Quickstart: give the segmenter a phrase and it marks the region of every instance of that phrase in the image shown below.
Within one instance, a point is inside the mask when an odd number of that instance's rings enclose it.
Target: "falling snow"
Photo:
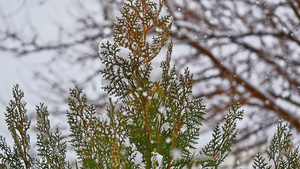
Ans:
[[[174,160],[178,160],[182,158],[182,150],[178,149],[179,148],[174,148],[171,153]]]

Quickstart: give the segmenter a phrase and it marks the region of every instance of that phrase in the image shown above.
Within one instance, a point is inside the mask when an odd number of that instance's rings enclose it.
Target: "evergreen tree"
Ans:
[[[240,106],[232,106],[225,118],[225,123],[217,125],[213,132],[212,139],[199,153],[194,145],[201,139],[199,132],[205,109],[200,100],[190,100],[193,85],[192,76],[187,68],[183,74],[178,74],[175,67],[170,65],[172,49],[172,42],[168,42],[173,18],[169,15],[161,16],[162,0],[158,3],[148,0],[128,0],[125,4],[120,16],[115,25],[114,42],[106,41],[100,44],[100,59],[104,67],[100,71],[102,78],[104,89],[111,97],[103,115],[97,116],[95,107],[87,102],[87,98],[80,87],[76,86],[70,90],[69,107],[67,114],[71,132],[71,144],[74,148],[80,164],[81,168],[190,168],[196,166],[217,168],[226,158],[234,141],[238,130],[235,123],[243,117],[243,111],[239,111]],[[7,145],[4,137],[0,136],[0,167],[5,168],[71,168],[70,164],[66,159],[66,144],[58,128],[52,133],[47,108],[43,103],[36,107],[37,117],[37,145],[38,157],[33,157],[28,153],[30,148],[30,138],[27,132],[30,126],[23,99],[24,94],[17,85],[13,89],[14,102],[12,100],[7,108],[6,121],[14,140],[13,148]],[[160,76],[157,76],[157,70],[153,69],[153,61],[167,43],[166,59],[160,63]],[[286,126],[278,126],[284,132],[273,137],[275,138],[269,152],[276,152],[283,149],[275,146],[281,146],[280,140],[282,136],[290,138],[290,134],[285,134]],[[299,164],[286,162],[299,159],[298,148],[285,161],[278,163],[278,156],[269,153],[270,158],[275,160],[277,165],[282,166],[286,164],[290,166],[295,166]],[[258,155],[253,166],[266,166],[263,158]]]
[[[3,136],[0,136],[0,149],[2,152],[0,155],[0,168],[27,168],[25,169],[34,168],[60,168],[71,168],[71,166],[66,160],[66,141],[64,141],[57,127],[54,132],[50,132],[50,122],[48,118],[48,114],[47,107],[42,104],[36,107],[37,117],[37,132],[38,130],[37,139],[37,150],[39,158],[35,158],[31,156],[29,152],[30,148],[30,137],[28,133],[28,129],[30,128],[30,121],[28,118],[27,111],[25,107],[26,103],[22,100],[24,96],[24,92],[20,90],[18,85],[15,85],[13,89],[13,96],[14,100],[11,100],[8,107],[7,107],[5,115],[8,128],[14,140],[14,144],[12,148],[8,146]]]
[[[165,168],[190,166],[195,159],[195,154],[191,154],[191,149],[195,149],[194,145],[199,138],[199,132],[204,112],[204,107],[201,103],[201,100],[190,100],[189,97],[192,91],[192,77],[187,68],[184,73],[177,76],[177,72],[175,66],[171,67],[170,64],[172,49],[172,42],[168,43],[166,58],[161,64],[162,73],[161,78],[156,78],[153,71],[152,61],[159,53],[161,49],[167,42],[169,37],[172,21],[170,15],[161,16],[162,2],[158,4],[148,0],[137,1],[129,0],[125,5],[115,25],[114,42],[104,41],[100,47],[100,58],[105,68],[100,71],[105,81],[105,85],[104,89],[108,94],[117,98],[123,104],[118,110],[120,127],[126,129],[124,135],[136,149],[134,150],[142,155],[142,161],[145,165],[145,168],[151,168],[160,167]],[[204,166],[218,166],[225,158],[236,135],[236,120],[242,118],[242,113],[234,107],[228,116],[228,120],[222,128],[224,133],[221,133],[219,126],[215,129],[214,141],[211,142],[217,144],[212,148],[209,144],[203,152],[207,155],[211,157],[212,161]],[[149,33],[153,30],[154,34]]]
[[[288,169],[286,168],[293,169],[291,168],[296,169],[300,168],[300,157],[299,146],[297,146],[295,150],[292,150],[292,135],[287,123],[285,123],[281,120],[279,120],[278,123],[277,130],[272,139],[268,148],[268,157],[270,161],[269,163],[273,163],[273,167],[277,169]],[[258,153],[255,158],[253,162],[253,167],[256,169],[270,169],[272,166],[268,164],[261,154]]]

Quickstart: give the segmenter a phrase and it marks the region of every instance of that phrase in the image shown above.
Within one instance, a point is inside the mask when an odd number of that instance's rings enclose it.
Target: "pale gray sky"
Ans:
[[[59,23],[69,24],[71,20],[65,9],[67,8],[70,1],[68,0],[35,1],[17,0],[9,1],[11,0],[1,0],[0,5],[0,22],[2,23],[0,26],[0,31],[21,32],[25,35],[31,35],[32,31],[36,31],[41,38],[46,42],[53,40],[58,36],[58,28],[55,23],[59,21]],[[6,136],[9,135],[5,121],[4,114],[7,105],[12,98],[12,86],[19,83],[21,89],[25,92],[25,100],[27,103],[27,108],[30,113],[34,110],[36,105],[44,101],[36,97],[36,91],[32,91],[39,85],[34,82],[33,75],[34,77],[34,71],[43,71],[44,67],[39,64],[46,61],[52,57],[52,56],[48,54],[39,53],[36,55],[27,56],[19,58],[15,57],[13,54],[5,52],[0,52],[1,59],[0,60],[0,131],[0,135],[5,135],[8,139],[12,139]],[[10,46],[14,48],[15,43],[11,43]],[[12,143],[9,140],[8,143]]]

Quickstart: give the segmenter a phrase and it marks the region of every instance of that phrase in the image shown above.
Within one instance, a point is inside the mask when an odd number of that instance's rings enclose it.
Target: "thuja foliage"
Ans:
[[[200,153],[201,154],[206,156],[206,159],[200,160],[199,163],[204,167],[215,166],[219,166],[225,159],[230,151],[230,147],[231,145],[234,141],[236,137],[237,133],[237,125],[235,121],[237,120],[241,120],[243,115],[243,111],[238,111],[239,106],[232,106],[232,108],[229,112],[225,118],[225,122],[223,126],[221,128],[219,124],[218,123],[214,130],[212,139],[208,144],[208,145],[204,147]]]
[[[27,168],[25,169],[34,168],[71,168],[71,166],[66,160],[66,141],[64,141],[58,128],[53,132],[51,132],[50,127],[50,122],[48,118],[49,112],[48,114],[47,107],[43,104],[38,105],[40,106],[36,106],[37,120],[37,150],[38,158],[34,157],[30,154],[30,137],[28,133],[30,126],[30,121],[28,117],[26,108],[25,107],[26,103],[22,100],[24,96],[24,92],[20,90],[18,85],[15,85],[13,89],[13,100],[10,101],[9,105],[6,109],[7,112],[5,113],[6,121],[9,130],[13,139],[14,143],[12,147],[8,146],[4,137],[0,135],[0,151],[1,149],[0,158],[0,168],[20,168],[18,169]]]
[[[99,116],[94,106],[87,103],[87,98],[80,87],[76,86],[70,90],[69,109],[66,114],[70,128],[70,144],[75,150],[79,164],[76,163],[76,168],[188,168],[195,166],[206,168],[217,168],[226,158],[237,135],[237,121],[242,118],[244,112],[239,110],[240,106],[232,106],[225,118],[224,124],[217,124],[212,135],[212,139],[202,150],[198,151],[195,146],[201,138],[199,131],[202,124],[205,108],[200,99],[194,100],[190,99],[193,83],[191,74],[187,68],[182,74],[178,74],[175,66],[171,66],[172,42],[168,40],[172,23],[171,15],[161,16],[163,2],[156,3],[149,0],[127,0],[116,22],[113,41],[104,41],[100,45],[100,60],[104,67],[100,71],[104,87],[103,88],[111,98],[106,107],[106,112]],[[0,168],[71,168],[70,162],[66,160],[67,144],[57,126],[53,132],[51,128],[47,108],[43,103],[36,107],[37,121],[37,156],[33,156],[30,152],[30,138],[28,132],[30,121],[26,113],[25,103],[22,99],[24,95],[17,84],[13,89],[13,99],[10,103],[5,114],[7,125],[15,143],[11,147],[7,144],[4,137],[0,136]],[[274,136],[269,152],[269,158],[274,161],[275,166],[289,165],[294,166],[299,166],[299,157],[298,148],[292,152],[289,146],[291,141],[284,142],[291,137],[286,126],[279,122],[278,134]],[[159,77],[153,67],[152,63],[165,45],[167,45],[166,59],[161,62]],[[269,166],[259,153],[254,161],[253,167],[260,168]]]
[[[277,130],[272,139],[269,145],[268,150],[267,152],[269,161],[266,161],[266,160],[262,155],[258,153],[255,158],[253,162],[253,168],[258,169],[269,169],[273,168],[280,169],[288,169],[286,168],[293,169],[299,169],[300,167],[300,160],[299,145],[294,151],[292,148],[292,135],[287,123],[285,123],[281,120],[279,120],[278,123]],[[273,165],[268,165],[271,164]]]

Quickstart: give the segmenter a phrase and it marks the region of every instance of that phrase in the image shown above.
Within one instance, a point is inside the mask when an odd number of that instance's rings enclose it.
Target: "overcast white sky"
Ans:
[[[0,31],[4,31],[17,32],[21,31],[29,34],[33,27],[46,42],[52,40],[51,37],[57,37],[57,28],[54,23],[59,20],[62,23],[68,24],[70,22],[69,17],[65,10],[68,6],[69,0],[34,1],[18,0],[1,0],[0,5]],[[36,56],[17,58],[10,53],[0,52],[1,59],[0,60],[0,135],[9,135],[4,118],[4,113],[10,99],[12,99],[12,86],[19,83],[21,89],[25,92],[25,100],[27,103],[27,107],[28,111],[33,111],[35,107],[41,100],[35,98],[33,89],[38,85],[34,83],[33,76],[33,70],[43,71],[43,67],[38,67],[40,62],[42,62],[50,58],[51,56],[40,54]],[[14,46],[12,42],[11,46]]]

